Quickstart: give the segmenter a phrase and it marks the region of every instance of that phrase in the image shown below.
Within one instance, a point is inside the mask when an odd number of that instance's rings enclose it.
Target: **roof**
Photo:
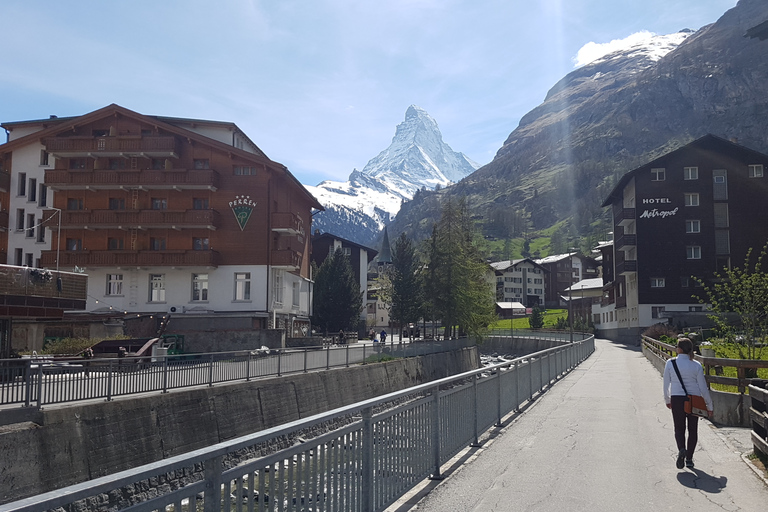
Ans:
[[[360,249],[368,251],[369,255],[369,260],[378,254],[376,250],[371,248],[357,243],[339,236],[327,232],[325,233],[312,235],[312,239],[313,243],[318,240],[323,239],[328,239],[329,241],[333,241],[337,240],[341,241],[343,245],[355,247]]]
[[[377,262],[383,264],[387,264],[392,263],[391,248],[390,242],[389,240],[387,227],[385,225],[384,229],[381,250],[378,255]]]
[[[534,260],[530,258],[525,258],[521,259],[513,260],[508,260],[497,262],[493,262],[489,265],[496,271],[504,271],[510,268],[518,265],[525,262],[529,262],[535,266],[540,268],[545,271],[549,272],[549,270],[542,266]]]
[[[573,284],[573,285],[565,290],[566,292],[570,291],[573,292],[591,290],[598,289],[602,290],[603,284],[603,278],[591,278],[589,279],[585,279]]]
[[[576,255],[579,253],[573,252],[571,253],[566,253],[562,254],[552,255],[542,258],[535,260],[538,264],[543,265],[557,262],[568,258],[574,255]]]
[[[518,302],[496,302],[497,307],[503,310],[511,310],[514,312],[518,312],[522,311],[523,313],[526,311],[526,307],[522,303]]]
[[[768,156],[759,152],[711,134],[707,134],[675,150],[668,152],[661,156],[643,165],[624,174],[604,201],[601,206],[604,207],[610,206],[615,201],[622,198],[623,191],[628,182],[637,174],[642,170],[659,166],[671,157],[680,152],[687,151],[695,148],[710,149],[712,145],[719,146],[721,151],[733,151],[755,156],[761,159],[768,158]]]
[[[310,201],[311,207],[320,210],[325,210],[319,202],[288,170],[284,165],[274,161],[263,155],[255,154],[215,140],[190,130],[169,123],[157,116],[147,116],[120,106],[114,103],[78,117],[58,118],[53,118],[36,122],[41,123],[51,122],[51,126],[6,143],[0,146],[0,153],[10,151],[50,136],[54,136],[61,131],[69,129],[75,126],[90,123],[112,115],[121,115],[152,124],[168,132],[203,143],[224,152],[252,161],[264,164],[275,170],[280,171],[301,190]],[[12,123],[6,123],[1,126],[20,125],[30,123],[30,121]],[[222,122],[204,121],[199,122],[220,124]],[[224,125],[230,125],[236,128],[235,124],[223,122]],[[175,118],[164,118],[169,120]]]

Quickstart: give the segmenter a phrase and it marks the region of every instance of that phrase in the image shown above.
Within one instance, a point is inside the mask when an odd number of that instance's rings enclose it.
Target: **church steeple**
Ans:
[[[390,265],[392,262],[391,249],[388,234],[387,228],[385,225],[384,232],[382,242],[382,246],[377,257],[377,263],[379,266],[386,265]]]

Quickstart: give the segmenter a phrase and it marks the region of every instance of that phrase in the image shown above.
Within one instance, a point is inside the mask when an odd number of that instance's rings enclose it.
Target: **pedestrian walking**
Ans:
[[[381,332],[381,341],[382,343],[386,343],[387,334],[386,330],[383,329]]]
[[[672,412],[675,437],[678,450],[676,465],[678,469],[694,467],[693,456],[698,440],[698,416],[685,412],[685,404],[688,399],[688,395],[697,395],[704,398],[709,417],[713,417],[713,404],[701,364],[693,359],[693,344],[689,338],[679,338],[676,349],[678,356],[667,361],[665,366],[663,378],[663,392],[666,405]],[[688,439],[686,444],[686,426],[688,434]]]

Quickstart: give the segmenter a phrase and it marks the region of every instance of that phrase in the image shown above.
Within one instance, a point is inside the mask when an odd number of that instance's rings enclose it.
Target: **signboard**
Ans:
[[[250,196],[235,196],[235,200],[229,202],[229,205],[232,209],[241,231],[244,230],[253,210],[257,204],[256,202],[250,199]]]

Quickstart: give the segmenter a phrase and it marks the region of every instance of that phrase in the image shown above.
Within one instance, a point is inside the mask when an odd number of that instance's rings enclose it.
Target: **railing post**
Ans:
[[[431,420],[431,435],[433,462],[433,471],[429,478],[433,480],[439,480],[443,479],[440,470],[441,465],[440,462],[441,455],[440,450],[440,422],[439,399],[439,386],[432,387]]]
[[[361,512],[373,512],[374,508],[374,495],[373,491],[374,467],[374,449],[372,413],[372,408],[368,407],[362,410],[362,460],[361,497],[362,501],[361,506]]]
[[[167,388],[168,384],[168,369],[169,371],[168,363],[168,359],[168,355],[164,356],[163,365],[163,386],[162,393],[166,393],[168,392]]]
[[[473,378],[473,398],[472,402],[473,414],[473,441],[469,446],[475,447],[479,447],[478,422],[478,379],[476,375],[471,378]]]
[[[501,428],[502,424],[502,389],[501,374],[502,376],[501,368],[499,368],[496,375],[497,381],[497,421],[496,426]]]
[[[213,387],[213,362],[214,356],[215,355],[211,354],[209,360],[209,381],[208,383],[209,387]]]
[[[529,357],[528,359],[529,371],[529,378],[530,396],[529,398],[532,402],[534,393],[533,376],[533,358]]]
[[[25,370],[25,407],[29,407],[31,403],[32,385],[32,377],[31,359],[25,362],[26,367]]]
[[[249,350],[247,353],[247,362],[246,377],[246,381],[250,381],[251,363],[252,352]]]
[[[366,345],[367,344],[363,343],[363,351],[362,360],[362,364],[365,364],[366,362]]]
[[[205,481],[204,488],[204,512],[219,512],[221,508],[222,463],[222,456],[218,456],[204,461],[204,477]]]
[[[37,386],[37,408],[39,411],[42,407],[43,393],[43,365],[41,361],[38,365]]]
[[[514,364],[515,380],[515,402],[514,411],[519,413],[521,400],[520,397],[520,389],[519,364],[519,360],[515,360]]]
[[[304,358],[303,371],[305,373],[307,373],[308,369],[307,366],[308,366],[307,362],[308,358],[308,351],[305,347],[303,354]]]
[[[113,385],[113,360],[109,360],[109,365],[107,385],[107,396],[106,401],[112,401]]]
[[[349,367],[349,345],[347,344],[345,344],[345,349],[346,363],[346,367]]]
[[[278,360],[277,375],[278,377],[281,376],[281,372],[282,354],[282,350],[278,350]]]

